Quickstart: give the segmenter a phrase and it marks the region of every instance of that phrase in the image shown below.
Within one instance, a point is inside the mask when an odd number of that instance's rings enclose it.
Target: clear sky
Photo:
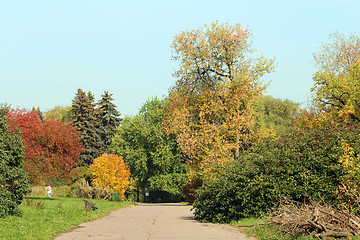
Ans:
[[[305,104],[310,98],[310,89],[313,84],[312,76],[315,72],[312,55],[323,41],[328,41],[330,33],[338,31],[347,35],[351,33],[360,33],[360,0],[203,0],[160,1],[154,0],[123,1],[117,0],[27,0],[0,1],[0,103],[7,103],[15,107],[27,108],[38,107],[45,112],[57,105],[69,106],[78,88],[92,92],[98,101],[104,90],[112,93],[121,115],[134,115],[148,98],[165,96],[176,80],[171,76],[177,65],[170,59],[172,55],[170,45],[174,36],[184,30],[196,29],[217,20],[221,23],[227,22],[231,24],[238,23],[248,27],[252,32],[254,45],[258,52],[266,57],[275,57],[277,64],[276,71],[265,79],[272,80],[268,89],[268,94],[281,99],[287,99]]]

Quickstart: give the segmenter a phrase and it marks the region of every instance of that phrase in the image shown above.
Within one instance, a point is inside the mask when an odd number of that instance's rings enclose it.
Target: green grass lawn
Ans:
[[[95,203],[98,209],[94,211],[86,211],[84,207],[85,205],[83,199],[78,198],[56,197],[51,198],[35,196],[29,196],[29,201],[24,200],[20,207],[23,213],[21,217],[17,216],[10,216],[0,219],[0,240],[25,239],[29,240],[52,239],[56,235],[77,226],[83,222],[99,218],[114,210],[135,204],[128,202],[114,202],[102,200],[90,200],[91,203]]]

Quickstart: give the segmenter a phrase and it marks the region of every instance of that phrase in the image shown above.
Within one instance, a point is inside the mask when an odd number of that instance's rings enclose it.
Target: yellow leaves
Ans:
[[[347,170],[353,167],[354,165],[354,154],[355,154],[352,147],[347,143],[345,142],[347,141],[342,140],[342,148],[344,152],[344,154],[340,157],[339,162],[343,164]]]
[[[314,55],[315,60],[320,69],[314,76],[314,86],[311,90],[314,94],[314,102],[319,109],[332,113],[333,117],[345,121],[360,120],[360,105],[359,107],[360,98],[359,94],[360,88],[360,40],[359,36],[353,35],[346,37],[343,34],[335,33],[330,36],[332,43],[323,44],[320,52]]]
[[[275,140],[277,137],[277,135],[273,127],[270,128],[266,127],[265,123],[260,123],[260,125],[256,131],[255,132],[253,138],[252,138],[254,142],[262,142],[268,140]]]
[[[108,154],[106,153],[101,156],[95,159],[92,165],[90,165],[90,174],[93,185],[97,184],[102,187],[109,187],[115,192],[120,193],[120,198],[122,199],[124,194],[128,187],[130,183],[129,179],[130,177],[130,172],[129,167],[124,161],[122,157],[114,154]]]
[[[262,83],[259,79],[265,74],[273,71],[274,60],[261,57],[257,58],[252,55],[253,51],[250,39],[251,37],[250,31],[238,24],[232,25],[215,23],[196,30],[182,32],[173,38],[172,48],[176,54],[174,59],[180,62],[180,68],[173,73],[177,79],[176,84],[171,90],[169,96],[169,102],[167,106],[170,116],[165,125],[168,132],[177,133],[177,140],[184,154],[189,158],[193,167],[207,171],[214,165],[222,164],[238,155],[239,148],[246,148],[246,144],[250,143],[255,124],[252,118],[252,103],[255,98],[264,91],[267,85]]]
[[[342,165],[348,177],[349,177],[356,180],[360,180],[360,158],[354,151],[353,147],[351,147],[345,140],[341,140],[341,148],[343,152],[344,153],[340,156],[339,161]]]
[[[350,116],[355,114],[355,109],[353,105],[345,105],[343,108],[338,111],[338,115],[339,117],[347,122],[348,121],[350,121]]]
[[[341,140],[341,148],[343,152],[339,159],[339,161],[342,165],[345,173],[342,180],[336,193],[337,198],[341,200],[348,205],[349,211],[354,207],[358,207],[359,199],[359,192],[360,170],[360,156],[355,152],[353,147],[344,140]]]

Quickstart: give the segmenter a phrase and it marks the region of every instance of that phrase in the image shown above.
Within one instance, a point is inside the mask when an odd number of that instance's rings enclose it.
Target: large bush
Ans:
[[[197,191],[197,195],[193,206],[195,210],[194,214],[196,219],[201,221],[227,223],[231,221],[254,215],[259,215],[265,212],[268,206],[274,205],[277,201],[277,197],[279,194],[272,183],[269,178],[261,174],[261,169],[250,161],[250,159],[241,159],[244,161],[234,162],[218,169],[219,173],[215,178],[205,180],[202,187]]]
[[[302,130],[294,129],[288,132],[281,138],[275,141],[257,144],[250,152],[246,152],[239,160],[222,169],[214,179],[205,181],[203,187],[198,191],[194,206],[196,219],[214,222],[226,222],[251,215],[259,215],[275,204],[278,199],[285,197],[292,200],[305,202],[311,199],[321,198],[329,203],[342,204],[344,200],[349,198],[339,197],[341,193],[339,186],[344,186],[344,182],[353,188],[359,189],[358,178],[359,174],[355,174],[350,179],[348,170],[341,161],[347,153],[344,149],[344,142],[351,146],[351,155],[360,156],[360,132],[358,126],[348,126],[328,125],[310,129]],[[351,162],[358,161],[354,156]],[[358,163],[352,164],[359,167]],[[359,172],[358,168],[353,170]]]
[[[22,139],[17,135],[11,134],[8,130],[6,119],[4,115],[0,113],[0,218],[6,215],[15,214],[20,214],[18,206],[23,199],[24,195],[30,192],[30,187],[28,183],[26,175],[23,169],[22,170],[24,155],[24,148],[22,144]]]

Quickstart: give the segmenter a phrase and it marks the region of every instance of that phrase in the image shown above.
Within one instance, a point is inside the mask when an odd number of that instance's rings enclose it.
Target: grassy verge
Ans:
[[[266,225],[261,225],[250,227],[240,227],[238,226],[245,225],[253,225],[266,222],[266,219],[251,218],[247,218],[236,222],[232,222],[231,225],[235,227],[239,227],[241,231],[242,232],[247,234],[248,235],[255,237],[259,240],[292,240],[295,238],[293,237],[288,235],[284,235],[276,228],[272,226]],[[305,240],[316,239],[318,238],[310,238],[305,236],[301,236],[295,239],[301,240]]]
[[[90,202],[95,203],[98,208],[96,211],[85,211],[83,200],[78,198],[56,197],[52,198],[33,196],[29,196],[27,201],[24,201],[20,206],[23,213],[21,217],[13,216],[9,216],[0,220],[0,239],[4,240],[21,239],[34,240],[51,239],[56,235],[77,226],[83,222],[96,219],[107,214],[108,212],[128,206],[133,205],[133,203],[125,202],[113,202],[101,200],[90,200]]]

